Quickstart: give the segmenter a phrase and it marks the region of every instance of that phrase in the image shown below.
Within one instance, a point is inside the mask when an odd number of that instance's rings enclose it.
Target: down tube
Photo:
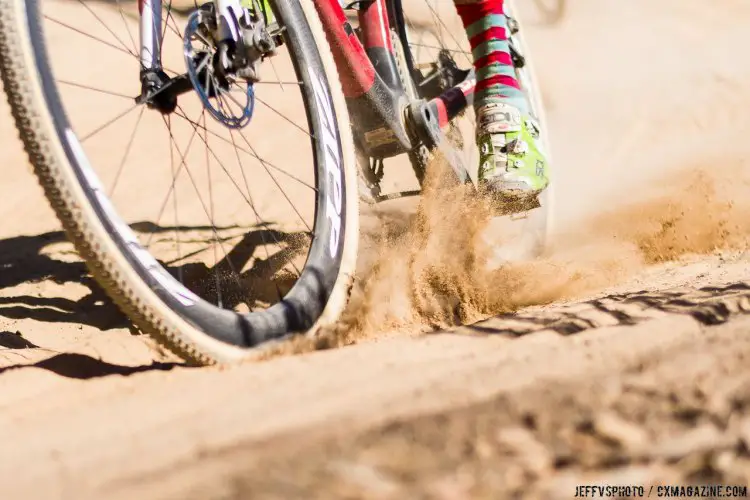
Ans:
[[[356,98],[361,97],[371,90],[375,82],[375,70],[346,16],[338,0],[315,0],[315,6],[322,23],[337,66],[344,93],[347,98]]]

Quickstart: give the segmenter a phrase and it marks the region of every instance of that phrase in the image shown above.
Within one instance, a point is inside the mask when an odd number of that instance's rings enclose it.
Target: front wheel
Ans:
[[[201,71],[192,83],[206,81],[206,89],[195,88],[179,96],[175,110],[163,113],[133,100],[140,94],[137,7],[129,2],[41,0],[0,0],[0,66],[4,85],[23,143],[52,207],[95,278],[138,327],[187,360],[202,364],[236,361],[257,355],[265,347],[292,334],[311,333],[337,320],[347,301],[355,266],[358,238],[358,213],[355,157],[346,107],[333,59],[312,2],[269,1],[281,46],[275,56],[263,59],[265,79],[250,89],[238,79],[223,79],[219,85],[202,61],[216,60],[204,36],[183,36],[194,18],[171,10],[172,2],[165,2],[160,32],[165,75],[186,75],[192,60]],[[226,124],[221,114],[251,94],[255,107],[241,106],[243,121]],[[194,43],[190,58],[185,56],[187,43]]]

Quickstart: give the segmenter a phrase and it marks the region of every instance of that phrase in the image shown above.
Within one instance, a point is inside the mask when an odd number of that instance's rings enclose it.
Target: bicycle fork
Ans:
[[[162,8],[162,0],[139,0],[138,4],[140,16],[140,60],[142,71],[157,71],[161,70],[161,44]]]

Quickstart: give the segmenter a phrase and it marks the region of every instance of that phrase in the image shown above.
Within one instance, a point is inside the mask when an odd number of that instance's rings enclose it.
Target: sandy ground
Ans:
[[[323,346],[353,345],[228,368],[187,369],[133,329],[86,273],[60,229],[26,165],[9,116],[2,123],[4,178],[0,208],[0,444],[0,499],[169,498],[378,498],[570,498],[581,484],[651,485],[700,483],[750,484],[750,340],[750,268],[746,245],[750,232],[747,179],[750,68],[744,60],[750,4],[744,0],[708,3],[695,0],[573,0],[562,24],[528,26],[548,109],[556,161],[559,231],[549,252],[542,259],[489,272],[474,262],[492,251],[476,243],[477,233],[448,231],[468,221],[466,213],[428,200],[420,208],[429,222],[417,224],[399,204],[364,213],[363,268],[369,279],[358,291],[346,318],[356,334],[341,333]],[[446,296],[461,296],[463,305],[446,304]]]

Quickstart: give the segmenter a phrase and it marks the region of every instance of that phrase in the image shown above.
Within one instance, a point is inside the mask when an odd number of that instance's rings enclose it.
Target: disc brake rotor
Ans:
[[[206,24],[204,17],[211,14],[203,10],[197,10],[189,16],[183,39],[184,57],[187,69],[187,74],[193,87],[205,109],[209,111],[212,117],[225,126],[232,129],[241,129],[250,123],[255,105],[254,90],[252,84],[234,79],[231,75],[223,74],[216,69],[222,63],[221,58],[224,56],[214,42],[212,37],[205,28]],[[243,92],[231,92],[232,86]]]

